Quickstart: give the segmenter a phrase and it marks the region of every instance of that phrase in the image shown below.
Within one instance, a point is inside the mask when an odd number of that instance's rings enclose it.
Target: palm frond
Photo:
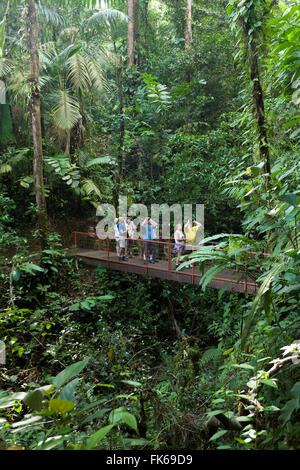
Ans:
[[[69,71],[68,78],[72,84],[73,88],[76,90],[80,90],[82,91],[89,88],[91,84],[89,71],[87,67],[87,61],[85,57],[79,53],[75,53],[68,59],[67,63]]]
[[[79,44],[71,44],[68,46],[60,52],[57,56],[61,63],[62,62],[67,62],[70,57],[80,51],[81,47]]]
[[[37,8],[39,19],[42,23],[43,21],[49,24],[56,26],[60,26],[64,25],[65,21],[63,17],[60,15],[54,10],[47,7],[39,2],[37,5]]]
[[[127,23],[129,19],[128,20],[128,16],[124,13],[118,10],[112,9],[107,8],[107,9],[100,10],[96,12],[86,21],[85,25],[91,27],[97,26],[105,24],[110,24],[114,23],[119,20]]]
[[[71,26],[66,28],[65,28],[60,31],[59,36],[62,39],[69,38],[73,37],[72,38],[76,37],[77,33],[79,32],[79,28],[75,26]]]
[[[7,85],[7,90],[11,92],[12,101],[17,104],[20,104],[20,102],[27,104],[30,99],[31,95],[31,91],[30,86],[28,80],[28,75],[27,70],[23,68],[23,71],[19,70],[14,70],[13,76],[10,76]]]
[[[50,64],[53,60],[53,58],[57,56],[56,43],[53,41],[49,41],[40,45],[39,52],[40,50],[40,60],[45,62],[45,64]],[[41,66],[43,65],[41,62]]]
[[[58,96],[57,102],[52,111],[52,114],[55,125],[59,128],[63,130],[68,130],[72,129],[77,122],[80,116],[79,111],[79,105],[77,101],[73,98],[68,90],[64,89],[65,90],[59,90],[57,94]]]
[[[98,4],[98,0],[76,0],[76,5],[79,6],[86,8],[90,8],[94,9]],[[60,0],[60,5],[63,6],[73,6],[74,8],[74,0]],[[51,3],[52,0],[43,0],[43,3]]]
[[[12,71],[13,67],[12,62],[5,58],[1,58],[0,61],[0,77],[4,77],[6,76]]]
[[[101,63],[98,55],[94,58],[90,56],[86,57],[86,64],[90,79],[93,88],[97,91],[102,91],[103,89],[107,92],[110,92],[110,87],[107,80],[104,75],[102,70]]]

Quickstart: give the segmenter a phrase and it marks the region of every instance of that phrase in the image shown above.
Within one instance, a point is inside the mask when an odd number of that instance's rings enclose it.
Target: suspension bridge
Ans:
[[[92,266],[96,266],[100,264],[107,269],[123,272],[136,274],[196,285],[199,284],[200,280],[203,275],[200,271],[198,266],[193,263],[190,268],[186,268],[182,270],[177,270],[172,252],[173,247],[175,243],[171,241],[150,241],[155,244],[156,258],[155,262],[151,262],[147,255],[145,261],[142,255],[142,251],[143,243],[145,243],[145,251],[148,252],[148,245],[150,242],[139,239],[126,239],[134,241],[135,252],[133,257],[122,260],[117,256],[115,240],[108,237],[105,239],[99,239],[95,233],[73,232],[75,250],[71,253],[87,264]],[[253,278],[253,274],[250,278],[246,263],[241,271],[225,269],[219,272],[210,282],[207,286],[213,288],[255,295],[258,289],[258,285]],[[188,245],[190,252],[196,251],[198,247]],[[205,268],[208,270],[210,266]]]

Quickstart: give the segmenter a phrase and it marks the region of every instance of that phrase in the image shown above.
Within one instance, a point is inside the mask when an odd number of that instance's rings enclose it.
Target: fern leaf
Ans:
[[[85,165],[88,167],[90,167],[96,165],[106,164],[115,165],[116,163],[116,162],[112,157],[108,156],[103,156],[105,157],[99,157],[91,160]]]
[[[95,183],[90,179],[84,179],[83,182],[82,189],[84,193],[88,196],[94,193],[100,198],[101,197],[101,193],[99,189]]]

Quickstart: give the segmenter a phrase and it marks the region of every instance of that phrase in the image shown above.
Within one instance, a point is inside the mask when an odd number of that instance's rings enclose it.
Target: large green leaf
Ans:
[[[43,396],[41,392],[42,391],[36,390],[32,391],[29,391],[26,395],[23,400],[23,402],[33,410],[38,411],[40,411],[43,407],[42,400],[43,402]]]
[[[291,390],[291,392],[292,396],[296,398],[300,398],[300,381],[296,382],[298,383],[295,383]]]
[[[290,419],[294,411],[300,410],[299,409],[300,407],[299,402],[299,398],[295,398],[288,401],[281,410],[281,419],[283,420],[284,424],[288,422]]]
[[[102,428],[93,434],[88,440],[86,445],[86,449],[90,450],[96,446],[100,440],[102,440],[115,425],[113,423]]]
[[[295,206],[297,205],[300,198],[298,194],[286,194],[282,196],[282,199],[289,204],[293,206]]]
[[[11,274],[11,278],[14,282],[18,282],[19,281],[21,272],[19,268],[16,267],[12,269]]]
[[[66,384],[68,382],[73,378],[80,374],[80,373],[88,363],[90,358],[88,356],[87,358],[81,361],[75,363],[69,366],[58,374],[52,381],[53,385],[57,388],[59,388]]]
[[[221,437],[225,435],[228,431],[226,430],[221,430],[219,431],[212,436],[209,440],[209,441],[213,441],[216,440]]]
[[[79,378],[75,378],[61,389],[59,396],[60,399],[70,401],[74,403],[75,403],[75,390],[78,385],[80,380]]]
[[[110,423],[115,424],[122,422],[126,424],[133,429],[138,433],[137,422],[135,416],[128,412],[122,407],[119,408],[114,410],[110,413],[109,419]]]
[[[49,408],[60,414],[64,414],[73,410],[74,408],[74,403],[70,401],[66,400],[58,399],[53,399],[49,401]]]

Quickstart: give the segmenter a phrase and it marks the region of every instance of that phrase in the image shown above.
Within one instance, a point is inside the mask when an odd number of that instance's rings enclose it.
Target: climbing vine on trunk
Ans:
[[[265,171],[270,176],[271,169],[270,154],[268,140],[268,135],[266,122],[265,105],[264,100],[265,100],[261,77],[261,72],[262,66],[260,62],[260,53],[264,43],[262,36],[264,25],[267,17],[273,7],[277,2],[275,1],[245,0],[238,1],[234,0],[230,0],[230,4],[227,10],[233,21],[234,26],[237,30],[238,37],[243,46],[240,50],[240,55],[243,51],[247,59],[249,77],[252,85],[252,107],[257,126],[259,155],[261,161],[265,162]]]

